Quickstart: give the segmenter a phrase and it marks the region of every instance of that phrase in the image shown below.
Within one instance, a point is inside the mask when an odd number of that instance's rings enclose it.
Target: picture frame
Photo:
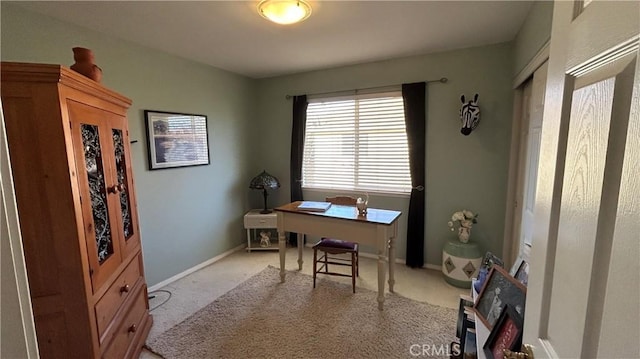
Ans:
[[[503,358],[503,349],[507,349],[513,351],[519,351],[522,344],[523,326],[523,318],[516,311],[512,305],[505,305],[500,316],[483,346],[483,350],[487,358],[492,359],[499,359]]]
[[[471,329],[475,330],[476,326],[474,312],[472,308],[466,308],[464,310],[463,321],[460,340],[460,348],[463,353],[465,352],[465,348],[467,335],[467,332]]]
[[[497,265],[504,268],[504,263],[502,259],[498,257],[494,254],[488,250],[483,258],[480,269],[479,268],[477,280],[473,285],[473,288],[477,294],[480,292],[482,287],[484,284],[489,272],[493,266]]]
[[[465,341],[462,352],[463,358],[477,358],[477,351],[476,332],[476,328],[468,328],[465,334]]]
[[[522,255],[519,255],[517,259],[514,262],[511,268],[510,269],[509,274],[515,277],[516,272],[519,270],[522,265],[523,262],[525,262],[524,257],[523,259]]]
[[[470,296],[461,294],[459,297],[459,303],[458,318],[456,328],[456,338],[463,338],[463,324],[465,320],[465,309],[473,307],[474,302]]]
[[[499,318],[503,308],[507,304],[513,306],[515,310],[524,318],[524,314],[526,295],[526,287],[507,272],[502,267],[494,265],[491,270],[475,302],[473,309],[486,327],[491,330]]]
[[[208,133],[207,116],[202,115],[148,110],[144,110],[147,138],[149,169],[153,170],[189,166],[208,165],[210,161],[209,156]]]
[[[525,286],[529,285],[528,284],[529,267],[529,263],[525,261],[522,261],[522,262],[516,271],[513,277]]]
[[[503,260],[491,252],[489,251],[487,252],[486,252],[481,264],[481,269],[484,268],[488,270],[490,270],[493,266],[498,265],[496,266],[504,267],[504,263]]]

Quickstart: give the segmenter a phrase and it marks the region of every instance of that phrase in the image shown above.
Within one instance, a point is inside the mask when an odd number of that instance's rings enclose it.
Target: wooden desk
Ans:
[[[285,232],[291,232],[298,233],[297,241],[298,245],[298,259],[299,269],[302,269],[303,234],[341,239],[374,246],[377,250],[378,262],[378,309],[383,310],[386,271],[385,270],[385,261],[388,265],[389,273],[389,290],[393,293],[394,279],[395,251],[395,239],[397,235],[397,221],[402,212],[397,211],[369,208],[366,216],[359,216],[355,207],[349,206],[332,205],[326,212],[309,212],[297,210],[298,201],[276,208],[279,246],[281,282],[285,282],[285,265],[286,245]]]

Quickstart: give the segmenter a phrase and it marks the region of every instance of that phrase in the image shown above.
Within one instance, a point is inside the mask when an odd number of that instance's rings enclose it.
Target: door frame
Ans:
[[[519,169],[522,163],[525,159],[521,149],[521,144],[520,133],[523,125],[524,119],[522,115],[524,94],[523,89],[524,83],[533,75],[535,71],[549,59],[550,42],[549,38],[524,68],[515,76],[512,87],[514,92],[511,139],[507,185],[506,205],[502,257],[505,263],[513,263],[518,254],[514,255],[515,247],[519,245],[519,238],[514,237],[514,231],[520,228],[516,212],[519,208],[517,205],[519,182]]]
[[[26,267],[24,258],[22,242],[11,168],[2,107],[2,101],[0,101],[0,208],[0,232],[3,244],[1,245],[6,249],[5,245],[10,249],[9,253],[2,252],[2,260],[8,260],[13,270],[9,275],[13,276],[14,281],[10,281],[11,293],[4,293],[7,297],[15,293],[16,297],[14,303],[13,298],[9,299],[10,310],[18,309],[21,319],[20,323],[2,323],[11,327],[11,330],[20,330],[23,336],[18,335],[12,336],[13,339],[20,338],[17,342],[9,341],[3,341],[2,345],[7,346],[11,349],[1,351],[5,353],[20,353],[28,359],[39,357],[38,347]]]

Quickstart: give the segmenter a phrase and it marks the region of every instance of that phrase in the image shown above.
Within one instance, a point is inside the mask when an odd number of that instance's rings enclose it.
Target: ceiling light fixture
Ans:
[[[258,5],[258,12],[265,18],[276,23],[286,25],[293,24],[304,20],[310,16],[312,9],[310,5],[306,1],[300,0],[263,0]]]

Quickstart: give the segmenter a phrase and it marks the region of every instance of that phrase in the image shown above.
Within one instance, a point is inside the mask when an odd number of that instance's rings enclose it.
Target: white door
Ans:
[[[593,1],[583,8],[583,2],[557,1],[554,8],[551,42],[534,218],[533,244],[525,320],[524,342],[534,345],[535,358],[640,358],[640,65],[638,48],[640,27],[640,2]]]
[[[518,254],[523,255],[525,259],[529,260],[533,233],[535,199],[542,124],[543,120],[544,96],[546,88],[547,66],[547,61],[542,66],[535,71],[530,84],[525,87],[525,97],[529,99],[527,102],[528,122],[526,130],[526,149],[524,153],[522,180],[521,181],[523,185],[519,209],[521,212],[519,216],[521,219],[518,236],[519,242]]]

